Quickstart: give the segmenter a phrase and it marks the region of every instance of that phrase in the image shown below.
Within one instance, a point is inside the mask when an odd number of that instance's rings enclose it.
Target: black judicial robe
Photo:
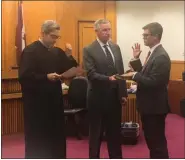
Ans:
[[[74,66],[76,67],[77,65],[76,61],[72,57],[68,58],[65,54],[64,51],[59,48],[55,47],[51,49],[46,48],[40,41],[35,41],[24,49],[21,58],[20,66],[19,71],[19,81],[21,85],[23,97],[24,111],[25,140],[25,158],[66,158],[66,143],[64,123],[64,115],[62,94],[61,83],[60,81],[52,82],[47,79],[47,74],[56,72],[56,73],[60,74],[64,72]]]

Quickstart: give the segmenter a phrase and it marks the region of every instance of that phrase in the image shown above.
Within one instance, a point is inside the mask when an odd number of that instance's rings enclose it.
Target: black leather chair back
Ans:
[[[87,100],[87,96],[88,80],[84,77],[75,77],[71,82],[69,86],[68,94],[68,98],[69,104],[73,105],[72,106],[72,108],[86,108]]]

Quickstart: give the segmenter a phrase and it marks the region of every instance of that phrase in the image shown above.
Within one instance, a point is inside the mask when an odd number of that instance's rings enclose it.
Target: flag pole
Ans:
[[[25,43],[25,30],[24,26],[23,13],[23,7],[22,0],[20,1],[18,1],[17,19],[16,34],[15,40],[16,52],[16,59],[17,67],[18,67],[20,63],[20,59],[22,51],[24,48],[26,44]]]

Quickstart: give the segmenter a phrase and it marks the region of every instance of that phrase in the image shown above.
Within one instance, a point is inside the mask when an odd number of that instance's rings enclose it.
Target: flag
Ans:
[[[16,48],[16,55],[17,65],[19,65],[20,59],[21,54],[26,45],[26,40],[25,29],[23,17],[23,5],[22,1],[18,1],[18,12],[17,17],[18,17],[17,19],[16,34],[15,44]]]

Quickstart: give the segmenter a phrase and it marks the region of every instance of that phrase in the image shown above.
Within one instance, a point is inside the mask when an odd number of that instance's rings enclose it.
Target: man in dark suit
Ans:
[[[99,158],[101,141],[102,139],[103,133],[105,130],[108,146],[109,158],[122,158],[122,155],[120,139],[121,119],[121,115],[122,107],[121,103],[126,103],[127,92],[126,89],[126,82],[123,80],[117,81],[114,76],[116,74],[123,74],[124,70],[123,65],[121,53],[119,46],[115,44],[109,40],[111,35],[111,25],[108,20],[100,19],[95,22],[95,31],[97,35],[97,39],[93,43],[88,46],[84,48],[83,54],[84,54],[83,61],[89,82],[88,100],[89,116],[90,133],[89,146],[89,158]]]
[[[144,44],[150,48],[150,50],[147,56],[144,65],[140,68],[142,68],[140,72],[131,72],[126,75],[132,76],[133,80],[137,82],[137,94],[136,92],[138,112],[139,110],[141,117],[142,125],[144,132],[145,139],[148,147],[150,151],[150,158],[169,158],[167,146],[167,141],[165,135],[165,120],[167,115],[169,111],[168,98],[167,91],[167,87],[169,80],[171,66],[171,62],[168,54],[160,43],[161,38],[162,36],[163,30],[162,26],[158,23],[151,23],[143,27],[144,32],[143,36]],[[133,48],[133,53],[134,57],[140,61],[139,58],[141,52],[140,45],[136,44]]]

